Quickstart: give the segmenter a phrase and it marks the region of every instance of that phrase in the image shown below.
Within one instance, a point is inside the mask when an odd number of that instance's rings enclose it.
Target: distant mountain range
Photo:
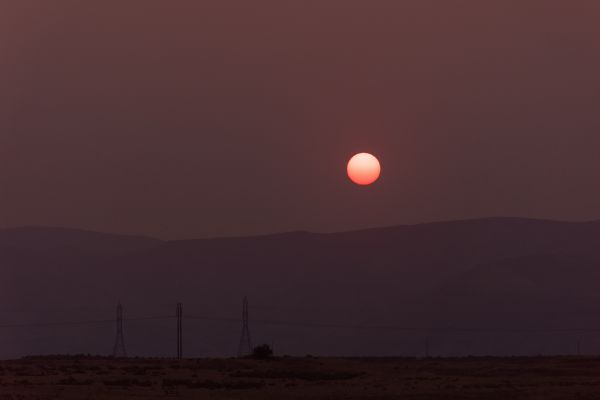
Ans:
[[[112,320],[117,301],[123,302],[125,318],[125,341],[130,355],[172,356],[175,350],[175,303],[184,303],[184,353],[188,356],[228,356],[236,354],[240,331],[241,297],[248,295],[250,303],[250,326],[254,343],[271,343],[278,354],[367,355],[375,356],[568,354],[577,352],[590,353],[600,352],[600,222],[575,223],[513,218],[494,218],[391,227],[330,234],[295,232],[263,236],[174,241],[55,228],[0,229],[0,357],[7,358],[30,354],[65,353],[110,353],[114,336]]]

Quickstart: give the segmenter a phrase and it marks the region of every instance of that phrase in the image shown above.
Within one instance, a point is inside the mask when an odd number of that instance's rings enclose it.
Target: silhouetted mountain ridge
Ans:
[[[69,249],[85,250],[111,253],[125,251],[132,251],[146,249],[161,243],[158,239],[142,236],[109,234],[86,230],[56,227],[32,227],[21,227],[0,229],[0,247],[34,250],[46,250]]]

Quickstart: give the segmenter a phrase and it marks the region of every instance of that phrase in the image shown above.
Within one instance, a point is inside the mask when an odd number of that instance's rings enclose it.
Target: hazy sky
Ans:
[[[600,218],[600,3],[596,0],[410,0],[274,0],[270,1],[226,0],[101,0],[4,0],[0,2],[0,226],[51,225],[176,238],[247,234],[293,230],[329,231],[446,219],[506,215],[578,220]],[[364,150],[376,154],[383,164],[381,181],[366,189],[354,185],[345,177],[345,164],[351,155]]]

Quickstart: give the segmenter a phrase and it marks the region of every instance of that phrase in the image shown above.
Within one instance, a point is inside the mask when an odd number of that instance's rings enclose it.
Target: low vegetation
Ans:
[[[333,359],[314,357],[288,357],[278,358],[269,356],[266,363],[263,358],[166,360],[154,359],[119,359],[88,357],[80,359],[71,357],[33,358],[0,362],[0,399],[36,400],[50,398],[104,400],[129,398],[160,399],[171,396],[181,399],[279,399],[389,399],[404,398],[414,400],[460,399],[521,400],[535,399],[554,400],[565,399],[596,400],[600,391],[600,358],[582,357],[570,357],[418,359],[376,359]]]

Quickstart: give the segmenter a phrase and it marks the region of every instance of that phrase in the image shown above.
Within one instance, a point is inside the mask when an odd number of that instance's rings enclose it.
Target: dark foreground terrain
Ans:
[[[176,361],[172,360],[144,359],[114,360],[102,358],[31,358],[0,362],[0,399],[151,399],[168,397],[187,399],[445,399],[600,399],[600,358],[550,357],[533,358],[389,359],[280,358],[267,361],[231,359],[207,359]]]

